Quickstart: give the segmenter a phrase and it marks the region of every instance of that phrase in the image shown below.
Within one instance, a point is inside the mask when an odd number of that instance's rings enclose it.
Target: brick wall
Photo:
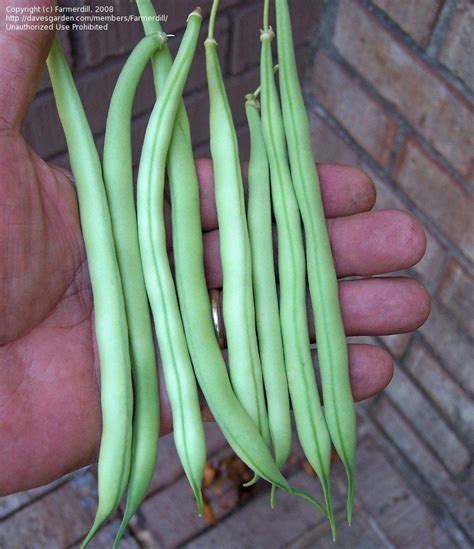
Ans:
[[[381,395],[359,406],[359,431],[357,519],[351,530],[340,530],[340,547],[352,547],[364,541],[376,547],[470,547],[474,536],[472,455],[474,430],[473,313],[474,214],[472,209],[474,60],[473,32],[474,6],[471,0],[292,0],[298,50],[313,134],[314,151],[318,161],[354,164],[366,170],[377,184],[377,208],[401,208],[411,211],[424,223],[428,238],[427,254],[421,263],[407,273],[423,282],[433,296],[433,309],[429,320],[418,333],[365,339],[389,349],[397,362],[397,370],[391,386]],[[245,536],[251,520],[254,539],[264,548],[276,530],[280,545],[302,536],[298,547],[330,544],[325,523],[316,523],[298,503],[282,504],[285,513],[291,513],[291,528],[277,529],[280,514],[266,519],[267,498],[235,512],[236,496],[224,490],[218,516],[229,516],[214,530],[195,520],[190,494],[168,438],[162,442],[163,465],[156,470],[159,477],[139,519],[131,527],[136,539],[146,543],[159,542],[167,548],[194,538],[196,547],[211,547],[228,535]],[[61,483],[4,499],[0,506],[1,529],[20,539],[57,540],[62,546],[77,542],[87,530],[95,507],[94,478],[84,471],[70,483]],[[140,27],[118,26],[105,35],[81,33],[61,36],[99,144],[103,136],[106,109],[118,71],[131,47],[141,35]],[[243,97],[258,82],[258,24],[261,2],[223,0],[216,33],[244,159],[248,153],[248,134],[244,122]],[[48,82],[45,77],[23,129],[42,156],[66,163],[65,147]],[[208,155],[208,106],[201,46],[186,91],[196,154]],[[153,99],[149,72],[140,88],[134,111],[134,145],[136,160]],[[185,18],[195,2],[164,0],[157,3],[160,13],[171,13],[166,30],[181,36]],[[98,540],[98,546],[109,546],[118,522],[116,516]],[[211,451],[218,457],[224,451],[222,438],[210,432]],[[336,464],[336,488],[344,476]],[[135,538],[128,537],[124,546],[136,547]],[[211,2],[201,1],[207,15]],[[126,1],[120,3],[122,11],[131,9]],[[71,515],[76,517],[73,530],[69,527]],[[190,518],[183,531],[183,516]]]

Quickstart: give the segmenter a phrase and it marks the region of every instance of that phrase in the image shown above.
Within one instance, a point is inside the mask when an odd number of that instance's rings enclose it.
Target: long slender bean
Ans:
[[[102,430],[98,467],[99,501],[94,523],[83,543],[84,547],[110,515],[115,511],[123,494],[124,478],[128,477],[131,447],[133,401],[130,359],[126,313],[119,268],[115,251],[112,227],[99,157],[82,104],[59,42],[55,39],[48,57],[47,64],[59,114],[66,137],[78,197],[81,225],[86,251],[93,294],[95,321],[95,330],[99,353],[101,380]]]
[[[262,126],[270,163],[272,195],[278,234],[278,246],[280,297],[280,316],[284,347],[288,382],[298,435],[306,457],[316,472],[323,489],[327,512],[334,537],[335,529],[329,479],[331,446],[328,430],[320,402],[310,350],[306,309],[306,266],[300,217],[288,161],[282,115],[276,87],[272,63],[271,42],[274,35],[272,30],[268,25],[268,11],[265,9],[264,28],[261,34],[261,59],[260,63]],[[266,9],[269,1],[265,0]]]
[[[222,354],[214,332],[204,271],[202,233],[199,204],[199,188],[191,144],[189,125],[184,105],[180,104],[168,156],[168,172],[172,203],[173,241],[175,260],[176,282],[187,340],[198,381],[210,410],[227,440],[240,458],[261,477],[285,490],[290,491],[289,486],[272,459],[270,452],[254,424],[238,401],[232,388]],[[139,0],[138,5],[141,15],[148,18],[144,23],[147,33],[161,31],[158,21],[153,18],[156,14],[150,0]],[[171,57],[168,49],[165,45],[152,57],[156,81],[159,74],[163,76],[171,68]],[[160,82],[156,82],[158,91],[162,88]]]
[[[175,119],[182,93],[192,62],[202,20],[199,7],[189,15],[186,30],[175,61],[166,81],[162,94],[158,97],[146,130],[138,174],[138,217],[139,239],[146,286],[153,314],[167,391],[172,410],[174,437],[178,454],[195,496],[199,513],[202,513],[203,504],[201,490],[201,485],[206,459],[205,437],[200,411],[197,387],[187,346],[173,279],[168,258],[163,210],[163,195],[166,160]]]
[[[316,338],[324,401],[324,411],[332,441],[346,469],[348,481],[347,515],[351,523],[354,492],[354,468],[356,437],[355,413],[349,378],[347,347],[340,309],[337,282],[321,197],[319,182],[312,151],[308,121],[296,67],[291,25],[287,0],[276,0],[280,85],[284,122],[294,186],[305,230],[308,279],[316,326]]]
[[[159,432],[159,404],[157,367],[148,302],[140,257],[137,222],[134,199],[131,140],[131,122],[133,102],[137,87],[143,72],[153,52],[166,41],[166,35],[161,33],[151,35],[141,40],[129,56],[118,78],[110,103],[106,127],[103,158],[103,174],[111,216],[115,245],[123,287],[128,325],[134,394],[134,406],[130,476],[127,492],[127,503],[123,519],[115,540],[117,546],[129,521],[144,498],[152,479],[155,467]]]
[[[271,201],[268,159],[262,130],[258,103],[253,94],[246,97],[245,107],[250,133],[250,155],[248,169],[248,194],[247,217],[251,249],[253,284],[258,342],[263,374],[271,438],[276,464],[281,468],[287,459],[291,449],[291,418],[280,321],[273,252]]]
[[[223,312],[227,336],[230,376],[236,394],[245,409],[257,426],[267,445],[271,445],[262,374],[258,350],[255,323],[255,314],[252,290],[252,277],[251,254],[246,218],[241,171],[237,140],[230,109],[222,78],[217,52],[217,43],[213,35],[215,19],[220,0],[214,0],[210,18],[208,37],[205,42],[206,66],[210,104],[210,141],[214,172],[215,194],[219,225],[220,246],[223,275]]]

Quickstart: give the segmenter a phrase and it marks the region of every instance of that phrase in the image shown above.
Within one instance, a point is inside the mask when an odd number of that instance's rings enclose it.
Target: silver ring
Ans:
[[[211,315],[214,327],[215,334],[217,338],[220,348],[222,349],[226,348],[226,336],[223,316],[222,309],[222,292],[217,289],[212,289],[209,293],[211,308]]]

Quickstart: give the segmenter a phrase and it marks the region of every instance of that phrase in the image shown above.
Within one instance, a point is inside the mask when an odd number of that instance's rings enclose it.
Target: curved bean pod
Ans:
[[[262,126],[270,164],[272,193],[278,236],[278,248],[280,295],[280,317],[284,346],[287,377],[299,439],[308,460],[316,472],[323,489],[327,513],[334,536],[335,528],[329,477],[331,448],[330,437],[320,402],[310,350],[306,305],[306,266],[302,231],[298,206],[293,188],[286,147],[282,116],[275,81],[272,63],[271,42],[273,38],[273,32],[266,21],[261,36],[261,94]]]
[[[276,464],[281,468],[286,461],[291,449],[291,417],[281,329],[273,252],[270,182],[268,159],[262,130],[258,103],[253,95],[247,95],[245,106],[250,135],[250,155],[248,169],[248,197],[247,214],[252,260],[252,269],[258,342],[264,381],[271,438]]]
[[[187,341],[198,381],[210,410],[228,442],[239,457],[261,477],[289,492],[289,486],[274,462],[269,451],[257,429],[236,397],[231,385],[225,363],[215,334],[210,311],[210,304],[204,271],[202,232],[199,205],[199,187],[191,144],[189,125],[184,105],[180,104],[168,155],[168,172],[172,204],[173,244],[175,259],[176,282]],[[153,57],[155,79],[164,78],[172,63],[168,48],[164,46]],[[150,0],[140,0],[138,4],[140,15],[152,18],[144,23],[147,33],[160,31],[159,22],[153,18],[156,14]],[[161,79],[157,87],[161,89]]]
[[[81,225],[86,251],[93,295],[95,320],[95,329],[100,361],[101,385],[102,431],[98,467],[99,504],[93,525],[82,544],[84,548],[100,527],[116,509],[123,495],[124,479],[128,479],[131,447],[133,401],[130,358],[126,314],[119,268],[115,251],[111,221],[99,157],[82,104],[59,42],[55,38],[47,60],[47,64],[59,114],[68,145],[72,171],[75,178]]]
[[[252,289],[251,253],[246,218],[242,179],[237,140],[231,112],[224,86],[217,53],[217,44],[213,36],[214,23],[219,1],[214,0],[211,13],[208,37],[205,42],[206,66],[210,104],[210,141],[214,172],[215,194],[219,225],[220,245],[223,274],[223,312],[227,337],[230,376],[235,393],[245,409],[258,428],[267,445],[271,445],[270,435],[265,400],[261,367],[259,358],[255,325],[255,314]]]
[[[287,0],[276,0],[276,10],[278,37],[279,76],[284,122],[294,186],[305,230],[309,286],[316,324],[316,338],[324,401],[324,411],[332,441],[346,469],[348,481],[347,515],[351,523],[354,492],[354,469],[356,438],[355,412],[349,379],[347,348],[339,303],[338,286],[324,214],[317,171],[315,166],[311,144],[309,125],[297,73],[290,18]]]
[[[118,78],[110,103],[106,126],[103,159],[103,174],[111,216],[114,239],[123,287],[128,325],[134,393],[134,406],[130,476],[127,491],[127,503],[122,521],[113,546],[117,546],[129,521],[143,500],[151,482],[155,468],[159,433],[159,404],[157,367],[149,308],[140,256],[134,196],[131,141],[131,122],[133,102],[137,87],[143,72],[151,56],[166,40],[166,34],[155,34],[142,39],[129,56]]]
[[[181,96],[192,62],[202,19],[198,8],[189,15],[186,30],[175,61],[166,81],[165,86],[153,109],[147,128],[140,162],[138,178],[138,223],[140,247],[147,291],[153,314],[167,391],[172,410],[174,438],[178,454],[195,496],[199,512],[202,513],[203,504],[201,490],[201,485],[206,459],[206,451],[203,425],[201,417],[197,387],[187,346],[167,252],[163,207],[163,196],[166,160],[173,127]]]

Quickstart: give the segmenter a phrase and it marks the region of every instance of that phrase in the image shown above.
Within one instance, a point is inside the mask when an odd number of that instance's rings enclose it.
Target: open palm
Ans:
[[[70,177],[64,170],[44,163],[26,143],[19,129],[37,85],[52,37],[47,33],[29,31],[25,34],[0,31],[0,214],[0,496],[42,484],[96,460],[101,432],[98,359],[95,346],[92,297],[74,187]],[[412,266],[423,256],[425,244],[423,229],[410,215],[396,211],[370,212],[375,200],[373,185],[365,175],[356,169],[338,166],[320,166],[323,195],[338,276],[382,274]],[[429,298],[420,284],[408,279],[368,279],[341,282],[340,289],[346,333],[350,335],[372,335],[412,331],[425,320],[429,310]],[[375,394],[389,383],[394,367],[387,351],[366,345],[350,345],[351,379],[355,398],[359,400]],[[222,285],[211,163],[204,160],[198,163],[201,189],[206,271],[209,287],[218,288]],[[161,430],[168,433],[171,428],[170,411],[163,393]],[[0,13],[5,14],[6,0],[0,0]]]

